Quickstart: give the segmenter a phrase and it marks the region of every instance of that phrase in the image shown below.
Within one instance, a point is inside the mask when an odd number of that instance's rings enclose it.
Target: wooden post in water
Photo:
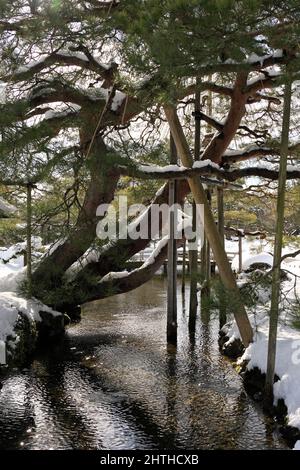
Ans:
[[[225,224],[224,215],[224,192],[222,187],[217,187],[217,199],[218,221],[218,228],[222,245],[225,246],[225,239],[224,222]],[[224,287],[222,282],[220,280],[220,288],[219,300],[220,302],[219,315],[220,329],[225,325],[227,320],[226,309],[226,295]]]
[[[184,238],[183,247],[182,265],[182,284],[181,289],[183,293],[185,290],[186,271],[186,241]]]
[[[240,273],[242,270],[243,257],[242,256],[242,237],[239,233],[238,240],[239,257],[239,268],[238,272]]]
[[[32,184],[28,182],[27,187],[27,199],[26,232],[26,240],[27,244],[26,253],[26,262],[27,262],[26,266],[27,288],[27,298],[32,298]]]
[[[210,245],[209,241],[207,237],[205,237],[205,243],[203,246],[201,256],[201,262],[203,263],[202,274],[204,286],[201,290],[201,298],[202,306],[206,305],[210,295],[210,286],[209,288],[210,282],[211,273],[210,252]],[[208,188],[205,192],[207,197],[208,204],[211,208],[211,193]]]
[[[211,251],[210,247],[209,240],[207,240],[206,250],[206,258],[207,256],[206,267],[207,271],[206,274],[207,284],[208,292],[207,290],[207,295],[209,295],[210,291],[210,286],[209,288],[210,283],[211,273],[211,261],[210,257]],[[212,202],[212,194],[210,189],[207,189],[207,196],[208,202],[211,208]]]
[[[218,219],[218,229],[220,234],[221,242],[224,247],[225,243],[224,224],[224,192],[222,187],[218,187],[217,190],[217,199]]]
[[[167,341],[171,343],[177,343],[177,250],[175,236],[175,230],[178,228],[174,226],[177,222],[177,217],[174,211],[174,205],[176,201],[176,180],[169,180],[169,205],[172,209],[170,211],[169,230],[168,253],[168,278],[167,307]],[[170,164],[177,164],[177,153],[175,144],[172,136],[170,136]]]
[[[197,297],[198,266],[198,251],[197,247],[189,251],[190,259],[190,292],[189,315],[189,328],[190,332],[194,332],[196,324],[196,318],[198,302]],[[200,137],[201,127],[200,104],[201,94],[200,96],[200,91],[197,90],[195,94],[195,109],[194,113],[195,121],[194,148],[194,160],[197,161],[200,159]],[[197,217],[196,204],[193,200],[192,215],[192,229],[194,233],[196,233],[197,221]],[[199,84],[198,78],[196,81],[197,85]]]

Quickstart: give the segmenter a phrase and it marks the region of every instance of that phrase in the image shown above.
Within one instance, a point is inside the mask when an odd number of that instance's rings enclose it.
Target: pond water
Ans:
[[[166,345],[166,281],[158,278],[132,292],[86,305],[81,323],[71,326],[62,342],[41,352],[31,365],[21,371],[15,370],[5,376],[0,394],[0,449],[193,449],[254,449],[287,448],[271,420],[264,416],[259,407],[244,392],[241,380],[228,360],[219,353],[217,342],[218,328],[218,318],[199,314],[195,338],[189,338],[187,325],[188,319],[188,289],[184,297],[178,290],[178,314],[179,332],[177,348]]]

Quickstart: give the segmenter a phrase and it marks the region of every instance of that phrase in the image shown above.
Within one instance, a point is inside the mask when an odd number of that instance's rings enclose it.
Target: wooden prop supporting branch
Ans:
[[[172,208],[170,212],[169,230],[170,230],[168,245],[168,282],[167,305],[167,342],[176,343],[177,339],[177,247],[175,237],[175,225],[177,218],[174,212],[174,205],[176,201],[176,180],[170,180],[169,185],[169,206]],[[177,164],[177,153],[175,144],[171,134],[170,139],[170,155],[171,153],[170,164]]]
[[[223,188],[219,187],[217,189],[217,198],[218,218],[218,228],[222,245],[224,246],[225,242],[224,217],[224,193]]]
[[[27,198],[26,231],[26,236],[27,240],[26,241],[27,245],[26,252],[26,266],[27,288],[27,298],[32,298],[32,184],[28,182],[27,187]]]
[[[210,298],[210,288],[211,268],[211,264],[210,255],[211,251],[209,241],[207,237],[206,238],[204,250],[203,257],[204,255],[204,277],[205,283],[204,281],[204,286],[201,291],[201,294],[202,304]],[[207,199],[210,209],[211,207],[211,190],[207,188],[206,193]]]
[[[282,242],[284,226],[284,212],[286,184],[286,177],[288,150],[290,117],[291,106],[292,84],[290,77],[288,77],[288,81],[285,86],[284,99],[284,105],[280,159],[279,178],[278,185],[277,206],[276,229],[275,235],[274,254],[272,277],[271,307],[270,312],[269,340],[268,347],[268,355],[264,405],[267,410],[272,408],[273,402],[273,390],[275,371],[276,348],[277,338],[277,333],[279,310],[281,273],[280,269],[282,257]]]
[[[190,177],[188,181],[194,199],[197,204],[203,205],[204,209],[204,228],[218,266],[221,279],[225,287],[230,293],[232,301],[232,308],[241,336],[243,344],[247,347],[253,338],[253,332],[244,306],[241,299],[240,294],[225,251],[221,241],[219,233],[203,187],[198,177]],[[185,136],[177,114],[176,107],[167,104],[164,109],[170,128],[174,140],[183,165],[187,167],[192,167],[193,163],[193,159]]]
[[[242,270],[243,263],[242,248],[242,238],[239,234],[238,239],[238,246],[239,254],[238,252],[239,261],[239,265],[238,272],[240,273]]]
[[[189,251],[190,263],[190,292],[189,315],[189,330],[191,333],[195,331],[198,300],[197,299],[197,289],[198,267],[198,251],[197,247]],[[195,110],[194,114],[195,118],[195,124],[194,147],[194,160],[197,161],[200,159],[200,150],[201,144],[200,140],[201,126],[201,121],[199,116],[200,110],[200,102],[201,96],[199,91],[196,91],[195,98]],[[196,217],[197,219],[196,204],[193,200],[192,223],[192,228],[194,233],[196,230]],[[196,83],[199,83],[198,79]]]
[[[186,240],[184,240],[183,244],[183,248],[182,265],[182,284],[181,289],[183,293],[185,290],[186,271]]]
[[[224,218],[224,192],[223,188],[219,187],[217,189],[217,199],[218,221],[218,229],[222,246],[225,247],[225,241]],[[226,311],[226,296],[223,289],[223,284],[220,288],[220,306],[219,311],[220,329],[224,326],[227,320]]]

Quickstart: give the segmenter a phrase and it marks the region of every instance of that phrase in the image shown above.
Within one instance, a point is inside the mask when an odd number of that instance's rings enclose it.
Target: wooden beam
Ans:
[[[243,257],[242,254],[242,238],[239,234],[238,241],[239,257],[239,272],[238,270],[239,274],[242,270]]]

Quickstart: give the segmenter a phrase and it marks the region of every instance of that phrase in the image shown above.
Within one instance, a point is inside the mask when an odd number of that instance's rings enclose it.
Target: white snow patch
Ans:
[[[99,282],[99,284],[103,283],[104,282],[109,282],[113,280],[120,279],[121,279],[128,276],[129,274],[130,273],[126,270],[118,272],[111,272],[104,276]]]
[[[16,212],[17,211],[16,207],[15,207],[11,204],[6,201],[1,197],[0,198],[0,214],[1,212],[5,215],[9,215]]]
[[[0,295],[0,340],[5,342],[8,336],[15,336],[14,330],[18,317],[19,312],[24,313],[31,321],[40,322],[41,318],[39,314],[40,311],[45,311],[52,314],[54,316],[58,316],[62,314],[55,311],[35,299],[26,299],[19,297],[13,292],[2,292]]]
[[[300,396],[299,392],[300,388],[300,332],[297,331],[285,325],[279,325],[278,330],[277,347],[275,372],[280,379],[274,385],[274,392],[275,404],[279,399],[283,399],[288,409],[288,423],[289,425],[300,429]],[[269,324],[269,319],[267,315],[266,317],[257,323],[257,330],[254,342],[247,348],[240,361],[246,360],[249,361],[247,368],[250,370],[256,367],[266,374],[267,366],[268,338]]]
[[[269,265],[271,268],[273,265],[273,257],[271,254],[267,253],[260,253],[260,254],[252,256],[246,259],[242,264],[242,266],[243,270],[244,270],[248,269],[251,265],[259,263],[263,263]]]
[[[122,93],[124,92],[116,91],[114,98],[112,102],[111,107],[112,111],[116,111],[122,104],[123,102],[126,98],[126,94]]]
[[[300,332],[284,324],[279,324],[278,330],[275,372],[279,379],[274,385],[274,402],[277,403],[279,399],[283,399],[288,409],[288,424],[299,429],[300,429],[300,396],[299,392],[300,386]],[[268,343],[269,325],[269,306],[257,308],[256,314],[250,314],[249,318],[254,330],[254,340],[245,351],[241,358],[237,361],[240,363],[247,360],[247,369],[250,370],[256,367],[263,373],[266,373],[267,365]],[[228,344],[241,337],[235,321],[231,324],[224,325],[223,330],[229,339],[227,343]]]
[[[50,120],[55,118],[59,118],[66,117],[69,115],[71,115],[78,112],[81,108],[79,105],[73,104],[68,106],[63,109],[59,110],[48,110],[44,115],[44,120]]]
[[[175,165],[168,165],[161,167],[162,166],[148,165],[139,165],[139,167],[138,167],[140,171],[152,173],[153,172],[157,173],[174,172],[181,172],[186,170],[190,168],[173,164]],[[215,163],[210,160],[206,159],[206,160],[195,161],[192,168],[203,168],[209,166],[215,168],[220,169],[219,164]]]
[[[61,51],[57,53],[57,56],[70,58],[74,57],[73,58],[82,60],[86,62],[90,61],[89,60],[85,54],[83,52],[79,51]]]

